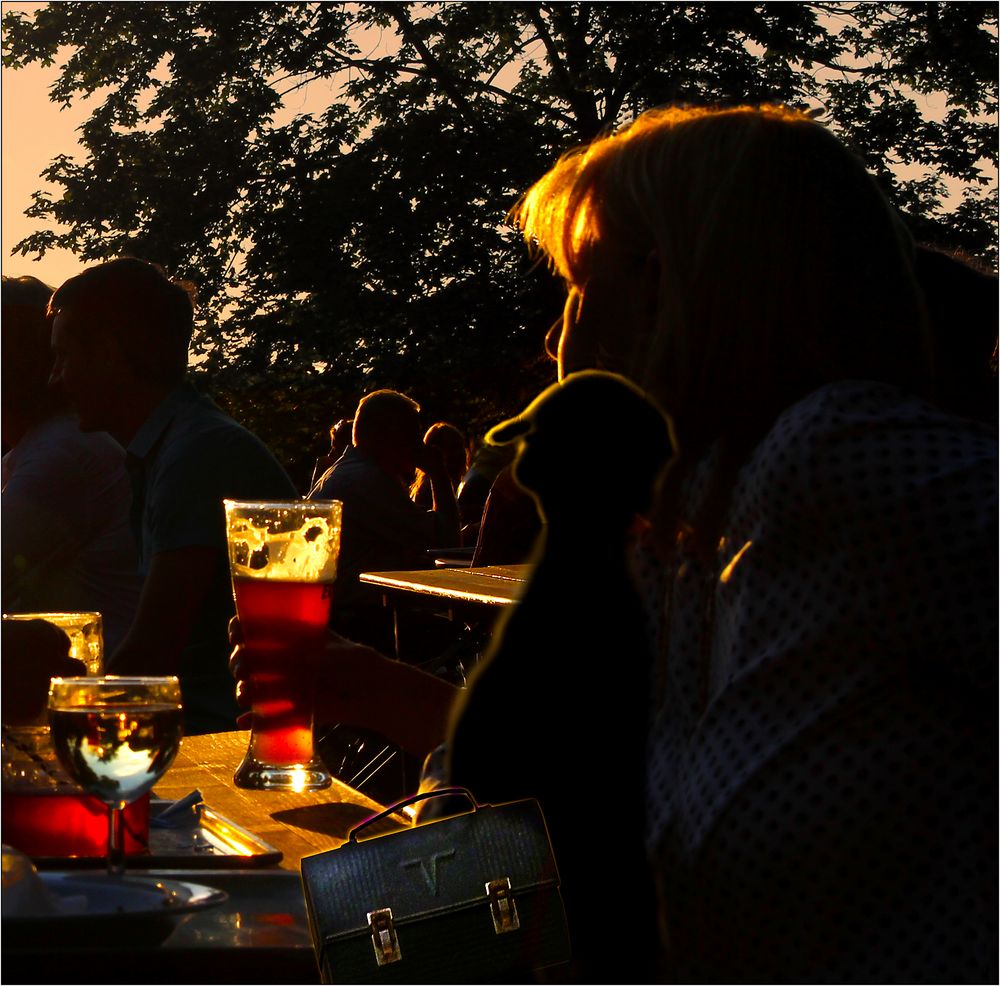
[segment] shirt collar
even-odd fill
[[[199,394],[189,381],[184,381],[171,391],[151,413],[137,431],[126,449],[128,455],[136,459],[145,459],[156,445],[178,412],[182,407],[199,399]]]

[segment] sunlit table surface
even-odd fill
[[[301,857],[338,847],[345,841],[351,828],[382,809],[381,805],[336,779],[326,790],[307,792],[250,791],[234,787],[232,776],[247,749],[249,732],[238,731],[185,738],[175,762],[154,789],[158,797],[175,800],[196,789],[200,791],[205,803],[283,853],[280,867],[298,873]]]
[[[443,568],[409,571],[370,572],[359,574],[360,582],[390,591],[409,593],[450,601],[502,606],[517,602],[525,589],[531,569],[529,564],[467,568]]]
[[[326,791],[295,793],[238,790],[231,778],[247,747],[249,732],[232,732],[184,738],[178,758],[154,790],[157,797],[173,800],[199,789],[206,804],[283,853],[281,864],[233,869],[180,868],[165,870],[130,869],[129,875],[180,880],[225,890],[230,898],[222,905],[177,918],[175,927],[160,945],[142,947],[114,933],[85,949],[61,947],[57,938],[46,948],[20,953],[4,940],[1,980],[12,983],[299,983],[319,983],[299,873],[300,858],[340,846],[354,826],[383,807],[337,780]]]

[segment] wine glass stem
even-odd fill
[[[111,877],[122,877],[125,872],[124,827],[124,817],[122,809],[114,805],[110,805],[108,815],[108,872]]]

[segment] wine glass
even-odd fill
[[[57,757],[68,774],[82,789],[103,801],[108,808],[108,874],[122,876],[125,868],[123,808],[150,790],[172,762],[179,748],[182,734],[182,706],[179,682],[176,677],[106,677],[51,678],[48,707],[52,739]]]

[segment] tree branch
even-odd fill
[[[541,15],[540,5],[524,4],[521,9],[529,18],[546,50],[547,58],[553,73],[565,90],[567,100],[576,117],[576,129],[585,133],[586,136],[593,136],[599,129],[596,110],[592,99],[585,93],[578,89],[568,67],[563,60],[554,39]]]
[[[409,18],[404,4],[397,3],[376,3],[372,5],[383,10],[391,16],[398,26],[405,40],[417,50],[426,65],[428,75],[437,80],[442,89],[462,115],[466,117],[469,123],[474,122],[474,114],[471,106],[457,87],[452,73],[444,67],[415,31],[413,22]]]
[[[480,92],[488,92],[505,99],[533,109],[539,113],[572,127],[576,125],[575,119],[548,103],[526,97],[494,85],[489,81],[470,79],[465,81],[470,88]],[[338,53],[331,52],[341,59],[341,68],[355,68],[369,73],[393,71],[399,74],[422,76],[427,74],[426,68],[399,60],[361,58],[353,59]],[[291,92],[309,82],[328,77],[326,73],[317,73],[287,91]],[[295,77],[292,73],[273,81],[278,82]],[[474,108],[470,107],[466,99],[465,104],[474,113]]]

